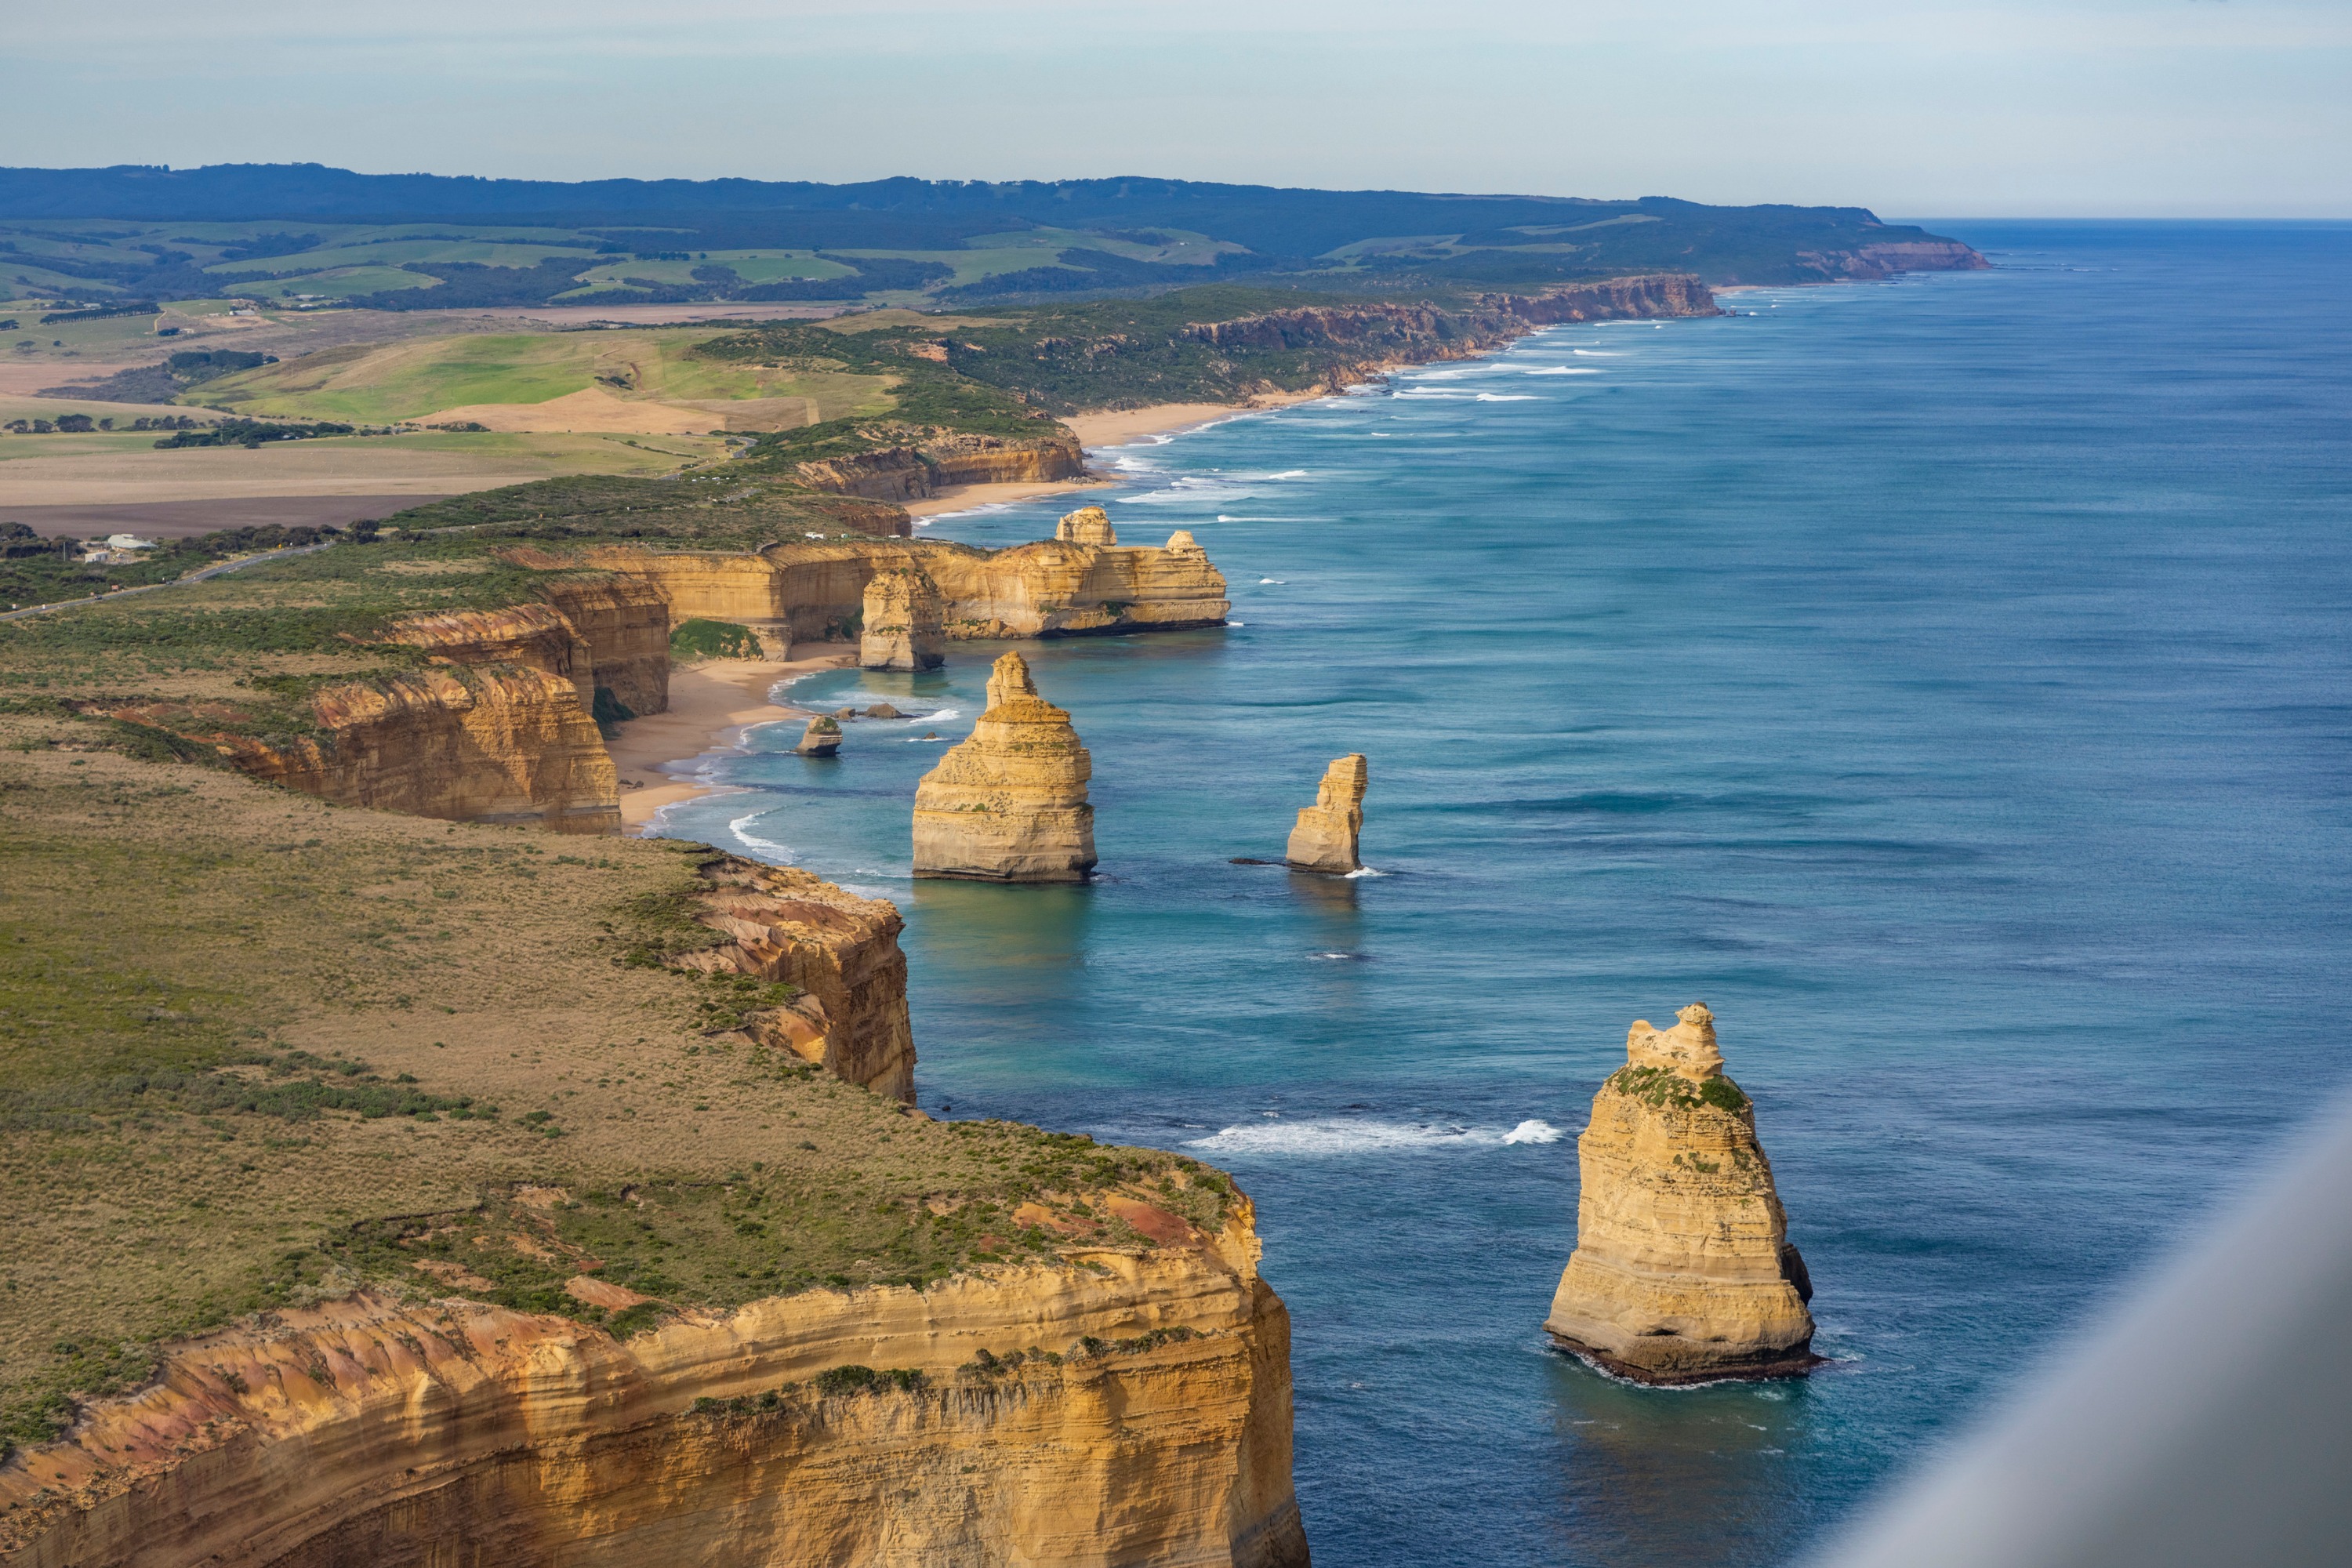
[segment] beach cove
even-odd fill
[[[1259,1205],[1271,1278],[1295,1311],[1299,1493],[1318,1553],[1343,1563],[1784,1562],[1936,1438],[1957,1429],[2210,1207],[2237,1191],[2347,1067],[2341,1046],[2268,1049],[2347,1005],[2341,705],[2352,554],[2327,455],[2352,406],[2346,327],[2327,305],[2347,255],[2340,227],[1971,226],[1998,271],[1729,296],[1736,318],[1553,328],[1491,357],[1109,453],[1121,482],[1087,492],[1136,542],[1192,530],[1232,583],[1234,625],[1221,630],[1018,645],[1093,753],[1102,876],[1088,889],[1006,889],[908,879],[913,781],[968,730],[995,644],[955,644],[937,675],[816,670],[790,689],[812,709],[889,701],[912,718],[853,723],[835,763],[790,757],[791,726],[756,729],[709,771],[730,793],[669,805],[656,830],[807,868],[906,911],[921,1105],[935,1115],[1014,1117],[1192,1152],[1234,1171]],[[1538,1324],[1574,1237],[1574,1135],[1632,1021],[1705,1000],[1748,1091],[1814,1282],[1823,1368],[1808,1384],[1661,1393],[1613,1384],[1546,1348]],[[1273,854],[1329,757],[1370,755],[1364,879],[1308,879],[1229,860]],[[1049,535],[1064,497],[927,520],[922,531],[992,546]]]

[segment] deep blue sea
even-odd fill
[[[2352,226],[1951,224],[1994,271],[1727,295],[1730,318],[1549,329],[1491,358],[1113,453],[1126,482],[1094,493],[1130,543],[1190,528],[1234,584],[1230,629],[1025,646],[1045,696],[1069,710],[1093,756],[1102,878],[1082,890],[910,882],[912,787],[972,717],[995,645],[957,645],[940,676],[821,675],[790,689],[818,708],[887,700],[925,718],[854,724],[837,762],[795,759],[784,728],[709,766],[738,790],[674,812],[666,830],[804,866],[905,910],[922,1104],[1189,1151],[1234,1171],[1259,1205],[1267,1273],[1294,1313],[1297,1489],[1319,1565],[1778,1563],[1801,1556],[1873,1489],[1964,1426],[2263,1164],[2347,1076],[2352,887]],[[1575,1135],[1632,1023],[1698,999],[1715,1010],[1729,1069],[1752,1093],[1833,1366],[1804,1384],[1658,1392],[1617,1385],[1547,1350],[1537,1328],[1575,1237]],[[1369,754],[1365,878],[1340,881],[1228,861],[1276,856],[1328,759]],[[940,521],[929,531],[993,545],[1047,535],[1069,497]]]

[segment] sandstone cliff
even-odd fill
[[[778,543],[754,554],[659,552],[626,546],[604,546],[586,552],[592,564],[644,580],[667,598],[674,619],[698,616],[756,625],[790,624],[795,641],[845,638],[864,613],[866,586],[877,573],[902,567],[919,569],[941,595],[942,632],[950,639],[1025,637],[1189,628],[1223,624],[1230,609],[1225,579],[1189,533],[1178,531],[1163,549],[1047,540],[993,552],[938,541],[855,540]]]
[[[247,774],[335,802],[446,819],[531,824],[562,832],[605,833],[618,827],[618,776],[587,706],[571,678],[516,664],[451,664],[372,684],[336,686],[318,692],[310,703],[324,739],[303,737],[275,744],[221,727],[226,705],[142,705],[101,708],[111,717],[166,731],[205,744]]]
[[[734,1564],[1016,1563],[1084,1567],[1153,1563],[1305,1568],[1308,1554],[1292,1489],[1287,1314],[1257,1274],[1247,1201],[1235,1199],[1222,1235],[1181,1231],[1158,1247],[1091,1248],[1037,1265],[959,1275],[929,1287],[822,1290],[720,1310],[688,1310],[623,1341],[572,1320],[467,1301],[362,1294],[178,1343],[146,1388],[88,1411],[72,1436],[0,1467],[0,1556],[23,1568],[500,1564]]]
[[[1360,868],[1357,844],[1362,823],[1361,803],[1368,786],[1368,761],[1362,753],[1353,753],[1331,762],[1319,784],[1316,805],[1301,808],[1287,844],[1286,860],[1295,868],[1345,874]]]
[[[1065,515],[1057,522],[1055,540],[1061,542],[1106,547],[1115,546],[1118,542],[1115,530],[1106,511],[1099,505],[1091,505]]]
[[[1579,1145],[1580,1180],[1577,1246],[1562,1276],[1545,1328],[1558,1345],[1622,1376],[1654,1384],[1801,1375],[1822,1359],[1811,1354],[1811,1287],[1795,1247],[1787,1243],[1785,1216],[1756,1132],[1751,1102],[1723,1072],[1710,1013],[1695,1004],[1666,1031],[1636,1021],[1628,1037],[1628,1065],[1603,1083]]]
[[[987,687],[988,704],[970,738],[950,750],[918,785],[914,815],[914,870],[917,877],[947,877],[1022,882],[1083,881],[1096,863],[1092,808],[1086,798],[1091,762],[1070,723],[1069,714],[1039,698],[1025,662],[1017,652],[1000,658]]]
[[[799,478],[812,488],[878,500],[901,501],[928,499],[947,487],[975,483],[1056,481],[1079,478],[1085,473],[1083,453],[1075,439],[1014,440],[978,434],[943,434],[920,444],[891,446],[849,457],[799,463],[796,468]]]
[[[916,671],[936,668],[944,663],[941,599],[936,585],[919,567],[889,566],[876,572],[866,584],[864,595],[859,665],[869,669]]]
[[[1583,321],[1709,316],[1722,313],[1706,285],[1691,274],[1662,273],[1559,285],[1531,295],[1480,293],[1457,308],[1394,303],[1302,307],[1188,326],[1181,335],[1219,349],[1320,349],[1328,355],[1323,384],[1334,392],[1397,366],[1464,359],[1488,353],[1544,325]]]
[[[897,939],[904,925],[896,908],[886,900],[862,899],[803,870],[720,856],[701,869],[711,885],[694,918],[735,939],[725,946],[688,953],[677,961],[683,967],[750,974],[794,986],[801,994],[785,1006],[758,1015],[744,1032],[752,1042],[782,1048],[875,1093],[911,1103],[915,1057],[906,994],[907,963]]]

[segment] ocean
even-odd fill
[[[1950,223],[1995,270],[1725,295],[1732,317],[1548,329],[1488,359],[1399,373],[1389,384],[1117,451],[1118,487],[939,520],[927,532],[992,545],[1046,536],[1058,511],[1099,500],[1129,543],[1191,529],[1233,584],[1229,629],[1021,645],[1093,752],[1101,878],[1083,889],[912,882],[908,873],[914,782],[970,726],[995,645],[957,644],[939,675],[823,674],[789,689],[817,708],[888,700],[918,717],[853,724],[836,762],[792,757],[793,726],[753,731],[747,752],[702,764],[730,791],[672,810],[662,830],[808,868],[905,910],[921,1105],[1181,1150],[1232,1170],[1258,1204],[1267,1274],[1294,1314],[1297,1489],[1318,1564],[1750,1564],[1799,1559],[1871,1491],[1979,1416],[2118,1291],[2250,1182],[2346,1078],[2352,676],[2352,226]],[[1808,1382],[1650,1392],[1612,1382],[1549,1350],[1538,1327],[1575,1237],[1576,1134],[1632,1024],[1696,1000],[1713,1008],[1813,1279],[1824,1369]],[[1335,880],[1229,861],[1275,857],[1329,758],[1370,756],[1364,877]]]

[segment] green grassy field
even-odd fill
[[[530,405],[600,386],[620,397],[668,402],[804,396],[816,402],[824,419],[887,410],[890,405],[890,378],[811,367],[782,368],[698,358],[690,351],[716,334],[709,328],[678,331],[494,334],[342,346],[205,383],[184,400],[257,414],[352,422],[394,422],[471,405]]]

